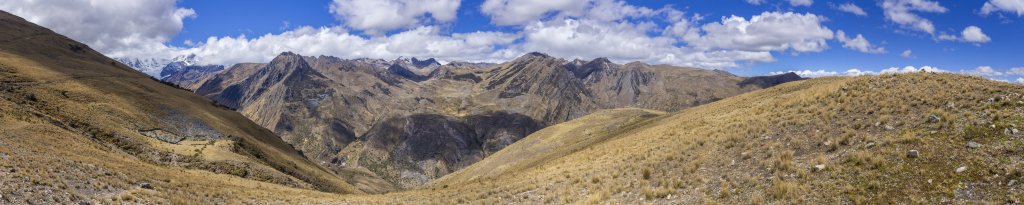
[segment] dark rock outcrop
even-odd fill
[[[770,87],[781,84],[794,81],[802,80],[805,79],[795,73],[791,72],[787,73],[769,76],[761,76],[751,77],[744,80],[736,85],[743,86],[750,86],[750,85],[763,88]]]

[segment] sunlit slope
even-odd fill
[[[895,75],[823,78],[789,83],[685,110],[648,123],[621,136],[523,170],[505,174],[496,178],[436,186],[423,190],[372,197],[347,199],[372,202],[395,201],[505,203],[576,203],[580,202],[625,203],[769,203],[989,203],[1019,202],[1024,194],[1022,182],[1024,143],[1018,128],[1024,120],[1023,86],[952,74],[916,73]]]
[[[4,12],[0,12],[0,103],[0,117],[3,130],[0,144],[4,144],[2,155],[11,171],[0,174],[4,186],[0,188],[4,200],[28,200],[33,203],[47,203],[53,200],[96,200],[104,190],[130,190],[144,181],[151,182],[158,201],[182,197],[235,198],[226,194],[215,196],[204,194],[205,188],[189,188],[190,183],[213,184],[232,175],[252,180],[279,184],[291,187],[343,193],[358,192],[334,174],[302,157],[299,153],[272,133],[235,112],[216,106],[209,101],[190,92],[165,85],[102,55],[82,44]],[[180,181],[189,185],[180,188],[173,180],[184,176],[161,175],[179,173],[200,178]],[[94,178],[95,174],[106,176],[126,176],[115,179]],[[229,193],[243,189],[213,191],[209,193]],[[169,195],[181,191],[192,195]],[[34,190],[50,190],[43,194]],[[89,184],[93,179],[102,181]],[[73,196],[64,199],[56,196]]]
[[[484,180],[497,177],[525,169],[566,155],[627,133],[648,121],[664,114],[664,112],[634,108],[621,108],[623,109],[602,110],[586,116],[542,129],[493,154],[481,161],[459,171],[448,175],[434,182],[433,186],[453,185],[476,180]]]

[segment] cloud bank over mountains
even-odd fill
[[[168,41],[181,32],[184,19],[203,17],[191,9],[178,6],[176,0],[155,0],[149,1],[119,0],[62,1],[54,0],[0,2],[0,8],[79,40],[112,57],[165,58],[193,53],[206,64],[230,64],[244,62],[266,62],[285,50],[310,55],[327,55],[345,58],[376,58],[391,59],[403,56],[433,57],[449,61],[497,62],[512,59],[525,52],[538,51],[561,57],[588,59],[605,56],[616,62],[638,61],[655,64],[668,64],[716,69],[740,68],[754,64],[778,61],[778,55],[797,55],[822,52],[829,49],[831,44],[862,53],[887,54],[886,48],[861,33],[850,33],[827,26],[830,18],[809,12],[783,11],[768,11],[748,16],[724,15],[713,17],[673,6],[647,7],[620,0],[486,0],[478,7],[466,7],[461,0],[422,1],[418,0],[332,0],[326,5],[327,11],[336,18],[338,25],[320,27],[298,26],[282,32],[253,36],[211,36],[204,40],[190,41],[186,47],[171,46]],[[951,41],[980,45],[994,40],[977,26],[968,26],[958,34],[947,34],[937,30],[935,24],[921,14],[941,14],[949,11],[938,2],[926,0],[883,0],[875,4],[886,21],[906,30],[928,34],[938,41]],[[468,9],[482,13],[491,25],[507,29],[453,32],[447,27],[459,17],[459,12]],[[1021,15],[1024,7],[1020,0],[991,0],[978,9],[982,14],[1004,13]],[[854,3],[826,3],[829,7],[857,16],[870,16],[869,11]],[[812,0],[745,0],[751,4],[780,4],[797,8],[815,5]],[[896,54],[911,58],[909,50]]]

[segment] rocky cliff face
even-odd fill
[[[463,63],[439,64],[436,60],[400,59],[392,61],[365,59],[348,60],[325,56],[305,57],[290,53],[283,53],[268,64],[240,64],[211,76],[197,89],[197,93],[238,110],[258,123],[274,131],[309,157],[339,172],[354,173],[359,169],[373,174],[357,174],[375,182],[360,188],[367,190],[384,191],[417,186],[473,163],[545,126],[577,118],[600,109],[623,107],[636,107],[669,111],[675,111],[776,84],[781,82],[742,84],[745,78],[721,72],[698,69],[636,63],[620,65],[605,59],[567,61],[540,53],[530,53],[506,63],[494,65]]]

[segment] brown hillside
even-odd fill
[[[56,201],[86,201],[127,200],[160,201],[187,198],[215,200],[239,197],[219,188],[253,186],[292,187],[342,193],[360,192],[329,171],[306,159],[290,146],[272,133],[233,111],[218,107],[209,101],[188,91],[165,85],[108,58],[82,44],[4,12],[0,12],[0,130],[0,153],[4,164],[0,174],[2,201],[13,203],[52,203]],[[151,189],[138,189],[143,181],[152,185]],[[247,180],[243,183],[225,182],[231,180]]]
[[[600,203],[623,204],[641,203],[810,204],[853,203],[1019,203],[1024,192],[1024,170],[1024,138],[1019,130],[1024,122],[1024,87],[980,78],[948,74],[917,73],[911,74],[816,79],[791,83],[730,98],[679,112],[647,123],[602,143],[598,143],[565,156],[548,159],[531,167],[492,178],[485,171],[467,175],[457,173],[426,189],[375,197],[358,197],[345,199],[363,202],[384,202],[388,201],[458,203]],[[491,160],[508,159],[499,152],[477,164],[486,165]]]
[[[401,59],[390,61],[367,59],[348,60],[325,56],[305,57],[285,52],[267,64],[248,64],[234,66],[207,79],[195,92],[236,109],[259,124],[272,130],[313,160],[342,173],[358,172],[377,185],[382,179],[391,186],[359,186],[365,191],[375,192],[416,187],[473,163],[543,127],[580,117],[601,109],[633,107],[673,111],[706,103],[742,93],[798,79],[763,77],[778,80],[755,84],[741,84],[746,78],[718,71],[636,63],[619,65],[602,58],[591,61],[568,61],[539,53],[530,53],[506,63],[481,67],[477,64],[457,63],[442,66],[433,60]]]

